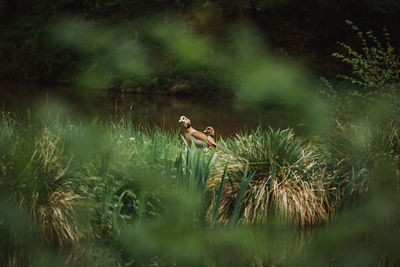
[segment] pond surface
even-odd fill
[[[208,126],[214,127],[217,135],[227,137],[256,127],[261,124],[266,127],[283,128],[291,127],[301,131],[301,127],[296,124],[294,115],[275,106],[261,111],[250,107],[244,108],[239,106],[232,100],[209,100],[198,98],[179,97],[160,95],[154,95],[117,92],[105,92],[83,93],[69,87],[55,86],[41,86],[26,84],[11,84],[0,84],[0,91],[2,110],[14,112],[20,117],[32,112],[36,109],[51,108],[53,113],[61,113],[73,120],[91,121],[98,118],[103,121],[112,120],[118,120],[123,118],[132,120],[135,124],[147,126],[157,126],[167,130],[175,130],[181,127],[178,123],[179,117],[184,115],[191,119],[193,127],[198,130],[203,130]]]

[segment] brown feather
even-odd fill
[[[207,143],[208,147],[216,148],[219,146],[216,144],[215,137],[215,132],[213,128],[209,126],[208,126],[204,132],[204,133],[208,133],[208,141]]]
[[[199,140],[205,141],[207,140],[207,136],[204,134],[200,132],[193,129],[194,131],[191,132],[191,135],[195,138]]]
[[[197,131],[191,127],[189,127],[188,129],[187,127],[187,132],[186,136],[187,140],[192,142],[197,146],[203,146],[206,144],[207,140],[207,136],[204,134],[198,131]]]
[[[207,145],[210,147],[216,148],[217,146],[217,145],[213,137],[209,136],[208,137]]]

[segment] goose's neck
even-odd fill
[[[211,132],[210,132],[209,136],[213,138],[214,140],[215,138],[215,132],[213,131]]]
[[[186,128],[188,132],[192,132],[194,130],[189,123],[186,127]]]

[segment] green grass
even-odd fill
[[[330,203],[329,194],[335,190],[331,183],[332,177],[327,170],[326,163],[322,156],[318,154],[315,146],[310,142],[299,137],[295,137],[294,131],[290,129],[282,130],[263,130],[259,128],[250,134],[239,134],[231,140],[227,140],[226,146],[230,148],[220,151],[218,164],[212,177],[213,181],[211,188],[219,185],[222,171],[227,167],[226,173],[230,181],[225,187],[225,197],[220,206],[220,218],[222,222],[229,220],[232,212],[237,208],[233,195],[242,190],[242,176],[247,177],[250,172],[252,176],[250,184],[244,195],[241,210],[241,220],[245,223],[261,223],[276,215],[282,216],[297,225],[306,226],[319,224],[327,221],[335,206]]]
[[[345,230],[338,214],[347,200],[361,199],[367,204],[368,212],[362,215],[366,222],[358,231],[364,237],[369,236],[378,226],[396,230],[398,217],[394,204],[398,197],[399,155],[400,139],[395,121],[378,125],[366,137],[359,132],[361,126],[339,124],[327,139],[331,142],[321,143],[318,139],[296,136],[294,130],[256,129],[219,142],[221,149],[206,151],[187,145],[177,132],[137,126],[126,120],[105,124],[96,120],[90,123],[77,123],[51,115],[30,117],[25,121],[3,111],[0,123],[0,203],[1,265],[12,266],[68,264],[83,266],[118,266],[194,264],[215,265],[290,265],[293,259],[304,260],[305,265],[310,262],[309,255],[329,255],[326,251],[319,251],[318,243],[320,239],[299,236],[294,229],[321,228],[322,236],[331,234],[330,229],[345,239],[354,234]],[[392,187],[396,188],[377,206],[386,205],[387,209],[379,211],[383,219],[377,220],[369,215],[376,211],[376,193]],[[373,254],[372,262],[383,257]],[[386,256],[393,262],[391,249]],[[375,240],[381,240],[373,234]]]

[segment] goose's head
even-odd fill
[[[204,133],[207,134],[211,135],[209,136],[214,136],[215,132],[213,128],[209,126],[205,129]]]
[[[178,122],[181,123],[183,123],[186,128],[190,127],[191,123],[191,122],[187,117],[183,116],[181,116]]]

